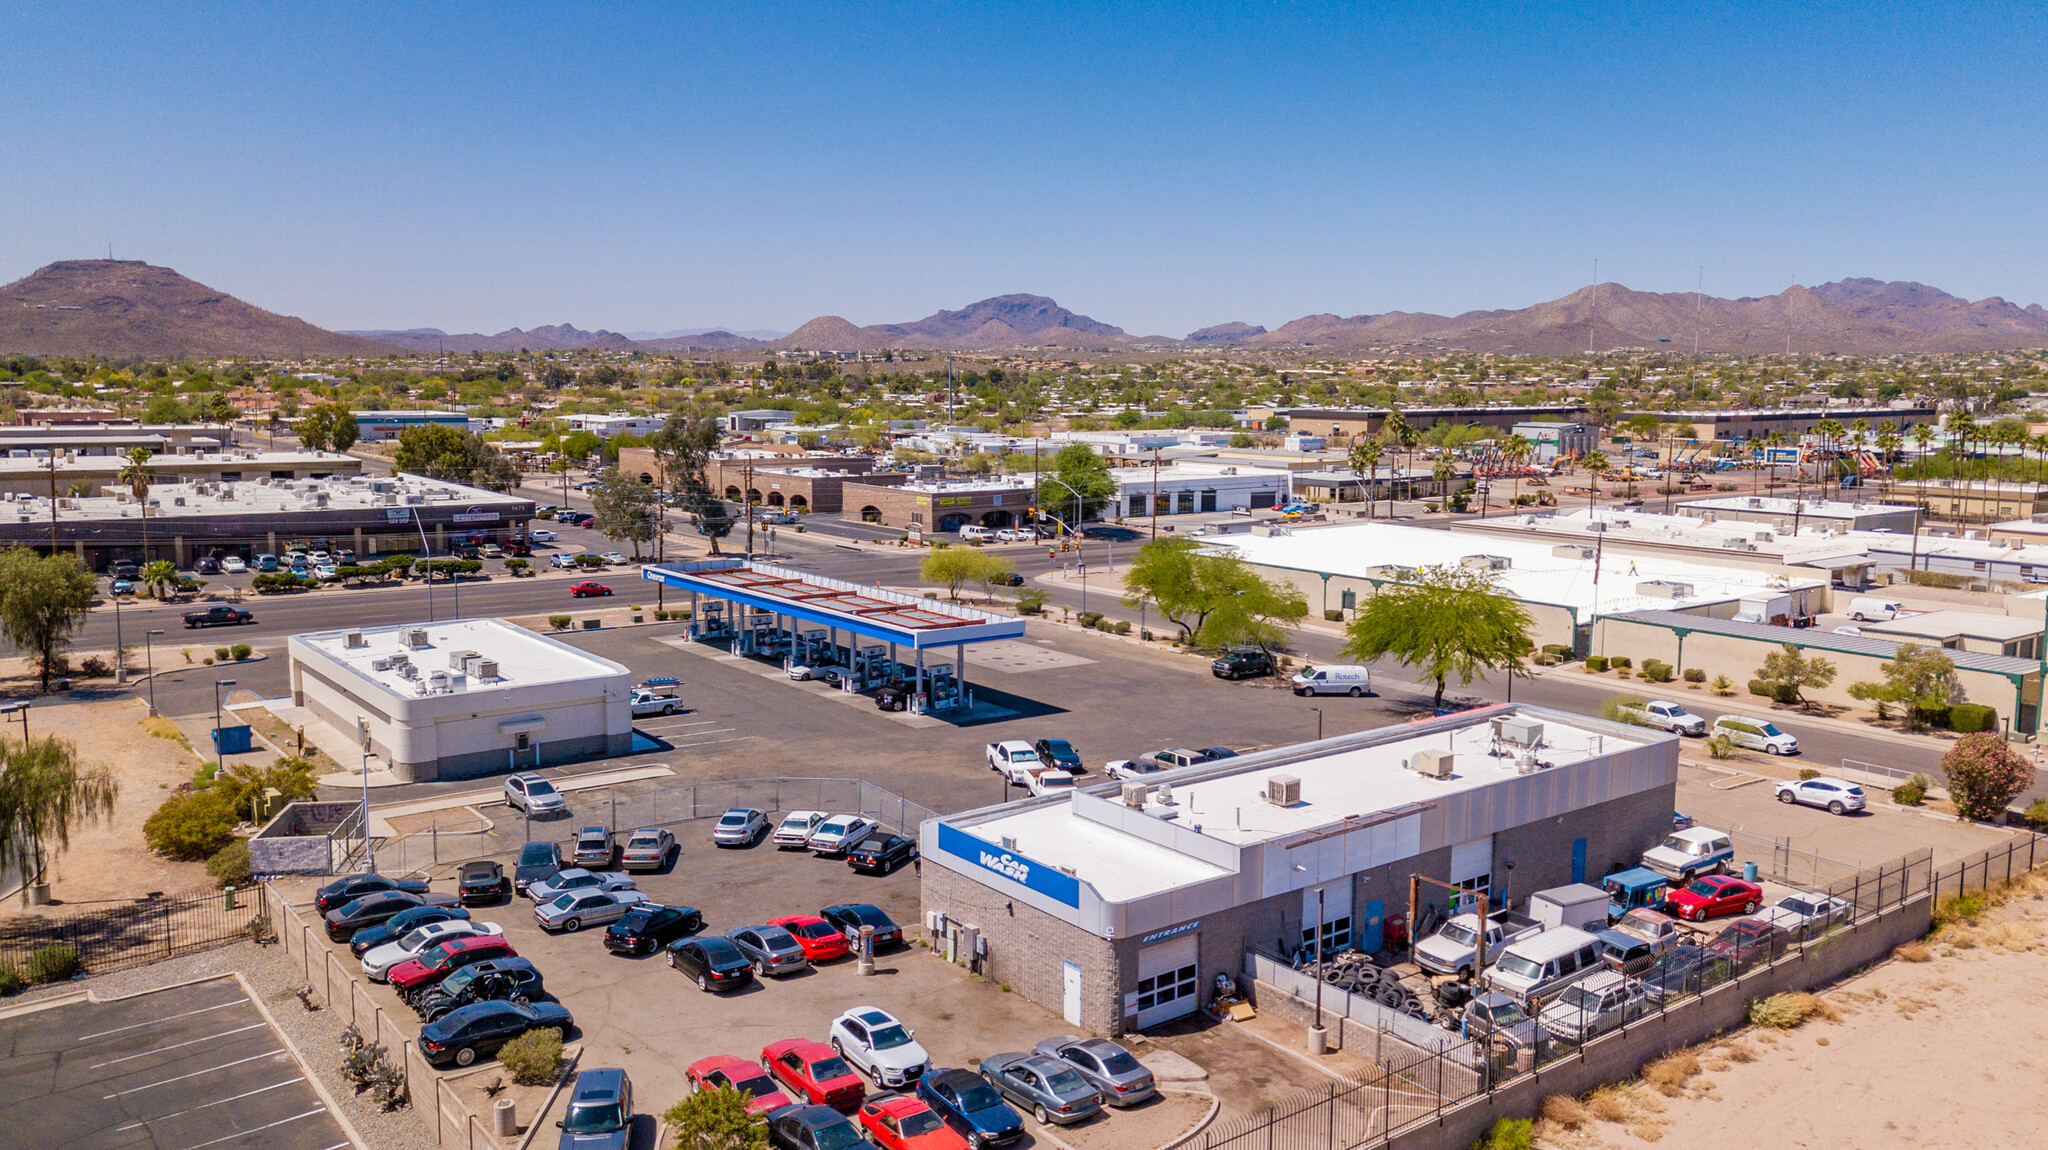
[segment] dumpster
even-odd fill
[[[253,747],[252,728],[246,724],[237,726],[216,728],[210,733],[218,754],[232,754],[249,752]]]

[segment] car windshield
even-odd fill
[[[746,1072],[736,1071],[728,1072],[728,1077],[733,1088],[751,1097],[763,1097],[777,1092],[779,1088],[765,1072],[750,1069]],[[747,1073],[747,1077],[732,1077],[732,1073]]]
[[[995,1090],[985,1082],[976,1081],[959,1088],[959,1098],[962,1109],[970,1113],[992,1109],[1001,1105],[1001,1099]]]
[[[1601,996],[1580,986],[1571,986],[1563,992],[1559,1004],[1587,1011],[1597,1011],[1601,1006]]]
[[[1056,1094],[1062,1095],[1080,1092],[1090,1089],[1078,1074],[1070,1070],[1061,1070],[1047,1075],[1047,1084],[1049,1089]]]
[[[852,1124],[843,1118],[832,1125],[815,1131],[817,1150],[850,1150],[864,1144],[862,1137]]]
[[[1536,979],[1541,973],[1541,964],[1524,957],[1510,954],[1503,957],[1499,962],[1499,966],[1503,973],[1526,979]]]
[[[617,1102],[591,1104],[572,1104],[562,1126],[565,1132],[573,1134],[589,1134],[614,1132],[624,1128],[628,1120],[623,1106]]]
[[[1462,946],[1472,945],[1476,940],[1476,932],[1470,928],[1456,923],[1451,923],[1443,927],[1439,933],[1446,939],[1455,944]]]
[[[1073,749],[1068,741],[1062,739],[1046,740],[1045,745],[1047,752],[1053,755],[1064,755],[1073,753]]]
[[[1528,1017],[1518,1004],[1509,1001],[1494,1004],[1490,1007],[1483,1006],[1479,1008],[1482,1014],[1490,1018],[1495,1025],[1503,1027],[1510,1027],[1526,1021]]]
[[[905,1028],[899,1024],[890,1024],[875,1030],[871,1036],[872,1045],[876,1049],[889,1049],[909,1044],[912,1040]]]
[[[1662,848],[1678,852],[1682,854],[1691,852],[1694,846],[1689,840],[1677,835],[1665,837],[1661,844]]]
[[[1700,879],[1690,884],[1685,889],[1687,893],[1700,897],[1711,898],[1718,896],[1720,889],[1717,885]]]
[[[546,779],[533,779],[527,781],[527,790],[530,795],[550,795],[556,793],[555,789]]]
[[[552,843],[528,843],[523,847],[517,864],[522,866],[551,864],[554,860],[554,849]]]
[[[851,1073],[846,1063],[838,1057],[828,1057],[811,1064],[811,1072],[814,1081],[823,1082],[847,1076]]]
[[[900,1134],[907,1139],[937,1132],[944,1125],[935,1112],[927,1109],[903,1117],[900,1121]]]
[[[480,964],[465,968],[450,975],[441,985],[441,989],[450,996],[458,995],[485,970]]]
[[[444,969],[458,951],[451,943],[445,943],[430,950],[420,957],[423,965],[429,971]]]
[[[749,816],[742,812],[727,812],[721,817],[719,825],[735,827],[745,825],[749,820]]]
[[[431,937],[444,932],[435,928],[435,924],[418,928],[405,935],[400,941],[400,948],[409,951],[415,951],[422,947]]]
[[[1009,752],[1010,761],[1019,763],[1023,762],[1038,761],[1038,756],[1034,750],[1015,749]]]
[[[651,848],[659,844],[660,838],[658,833],[636,835],[630,839],[628,844],[629,848]]]

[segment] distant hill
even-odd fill
[[[679,340],[687,337],[702,336],[719,337],[736,336],[756,341],[767,341],[781,338],[789,332],[770,329],[752,329],[737,331],[726,328],[687,328],[661,332],[643,331],[626,332],[627,337],[637,342],[648,343],[665,340]]]
[[[1122,329],[1070,311],[1049,298],[1025,294],[1011,294],[982,300],[958,310],[942,310],[915,322],[857,327],[837,315],[816,318],[771,345],[776,348],[824,351],[865,351],[889,348],[915,348],[977,350],[1041,346],[1088,348],[1114,348],[1131,342]]]
[[[1189,343],[1235,343],[1255,335],[1265,334],[1267,329],[1262,326],[1251,325],[1241,322],[1231,322],[1202,328],[1189,334],[1186,338]]]
[[[224,356],[386,356],[398,350],[390,343],[321,329],[296,318],[274,314],[164,268],[137,261],[83,260],[55,262],[0,289],[0,352],[40,354],[169,357]]]

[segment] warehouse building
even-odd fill
[[[1287,502],[1290,478],[1287,471],[1246,465],[1184,461],[1152,466],[1117,467],[1108,472],[1118,489],[1111,514],[1138,517],[1250,509],[1270,509]]]
[[[1704,523],[1726,522],[1767,523],[1782,532],[1812,528],[1838,531],[1884,531],[1912,533],[1920,517],[1915,506],[1808,498],[1765,496],[1735,496],[1688,501],[1673,508],[1676,514],[1700,519]]]
[[[1218,973],[1241,979],[1248,949],[1288,953],[1302,945],[1379,950],[1387,918],[1408,915],[1410,876],[1431,878],[1506,904],[1528,891],[1598,878],[1627,866],[1670,831],[1679,747],[1672,735],[1527,707],[1508,705],[1266,751],[1211,764],[928,820],[920,829],[922,909],[939,948],[1087,1030],[1110,1035],[1152,1027],[1197,1010]],[[1449,895],[1428,886],[1422,902],[1441,914]]]
[[[631,744],[630,671],[622,665],[496,618],[296,634],[289,639],[291,700],[327,728],[315,741],[345,765],[366,754],[404,783],[462,778],[628,753]]]
[[[398,438],[403,431],[416,427],[443,426],[465,434],[472,429],[472,421],[465,413],[452,411],[414,411],[372,410],[351,412],[357,421],[359,438],[364,441],[373,441]]]
[[[1029,475],[980,479],[905,482],[891,487],[865,479],[845,483],[841,490],[843,517],[899,528],[930,532],[951,532],[969,524],[998,529],[1024,523],[1026,513],[1034,504],[1036,488]]]
[[[250,450],[174,452],[152,455],[145,465],[157,483],[233,482],[246,479],[299,480],[359,475],[363,461],[351,455],[313,451],[260,452]],[[66,449],[52,459],[49,453],[9,455],[0,459],[0,495],[50,495],[53,487],[57,495],[98,495],[102,488],[118,484],[129,460],[117,453],[78,454]]]

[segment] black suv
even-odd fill
[[[604,946],[609,952],[635,955],[652,953],[665,947],[672,942],[701,930],[703,926],[703,915],[699,910],[689,907],[673,907],[644,903],[629,909],[625,915],[611,923],[604,937]]]
[[[1270,654],[1262,650],[1229,651],[1212,661],[1212,673],[1215,677],[1230,680],[1235,680],[1250,676],[1275,674],[1275,662]]]

